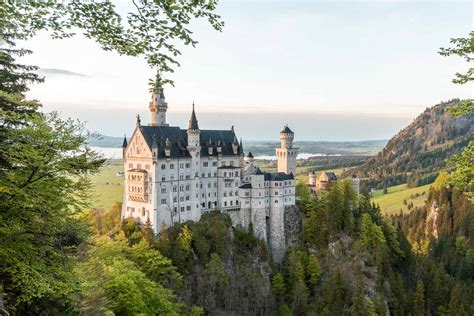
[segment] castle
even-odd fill
[[[149,108],[151,117],[148,125],[143,125],[138,115],[136,127],[129,141],[125,136],[123,143],[124,187],[122,218],[132,217],[140,223],[150,221],[156,234],[161,230],[177,222],[198,221],[203,213],[214,209],[229,214],[233,225],[246,228],[252,227],[255,235],[266,241],[274,260],[280,261],[286,248],[285,233],[285,211],[295,206],[295,174],[298,149],[293,147],[294,134],[287,125],[279,134],[281,146],[275,150],[278,161],[277,173],[262,172],[255,164],[252,153],[244,154],[242,140],[238,141],[233,127],[227,130],[200,130],[193,102],[192,111],[187,130],[166,123],[166,114],[168,107],[162,88],[157,87],[153,93]]]

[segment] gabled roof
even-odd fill
[[[278,181],[293,180],[294,178],[293,173],[287,174],[283,172],[275,172],[273,173],[265,173],[264,176],[264,180],[267,181]]]
[[[337,179],[337,177],[334,172],[325,172],[330,180],[336,181]]]
[[[187,149],[188,139],[187,130],[183,130],[178,127],[168,126],[138,126],[150,149],[153,145],[153,139],[155,136],[158,149],[158,157],[165,157],[165,144],[167,138],[171,144],[170,149],[170,157],[191,157]],[[200,136],[201,156],[209,156],[209,145],[212,149],[211,155],[217,155],[217,146],[220,145],[221,149],[221,154],[227,156],[235,156],[232,145],[236,137],[233,130],[200,130]],[[237,155],[240,155],[242,151],[240,145],[238,145]]]

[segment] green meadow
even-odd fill
[[[377,190],[372,193],[372,201],[380,206],[384,215],[393,215],[401,212],[406,213],[411,211],[415,207],[420,207],[424,205],[430,186],[430,184],[413,188],[408,188],[405,184],[389,187],[388,188],[388,193],[383,195],[383,190]],[[408,208],[412,205],[412,208]]]

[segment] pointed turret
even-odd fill
[[[191,117],[190,118],[187,132],[188,136],[188,150],[192,148],[195,149],[200,148],[200,132],[195,112],[195,105],[193,101]]]
[[[195,105],[193,101],[192,112],[191,117],[189,121],[188,130],[199,130],[198,123],[195,112]]]
[[[125,134],[124,137],[124,138],[122,146],[122,158],[125,159],[126,149],[126,148],[128,145],[127,139]]]
[[[122,148],[126,148],[128,145],[127,139],[125,134],[124,136],[123,142],[122,147]]]

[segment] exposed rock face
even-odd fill
[[[285,243],[287,248],[299,244],[300,240],[300,233],[302,230],[302,216],[301,212],[296,205],[285,208],[284,221],[284,233]]]
[[[425,233],[427,236],[431,235],[437,239],[438,238],[437,221],[438,216],[439,212],[439,207],[436,201],[433,201],[433,202],[429,210],[426,220],[426,229]]]

